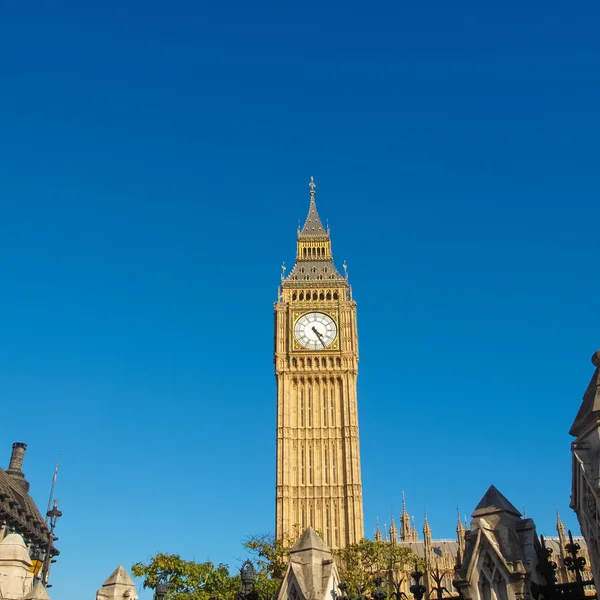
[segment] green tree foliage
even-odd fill
[[[199,563],[183,560],[179,555],[161,554],[154,555],[147,563],[135,563],[132,568],[133,576],[143,578],[143,587],[155,589],[160,572],[166,573],[170,579],[167,600],[235,600],[240,588],[240,573],[231,574],[227,565],[221,564],[216,566],[210,562]],[[370,588],[375,577],[381,576],[389,581],[396,580],[413,570],[416,558],[411,549],[407,547],[363,539],[357,543],[334,552],[343,580],[347,583],[352,594],[358,585],[365,585]],[[274,535],[253,535],[244,542],[244,547],[249,553],[256,570],[255,592],[260,600],[269,600],[274,597],[284,577],[287,565],[287,553],[292,541],[275,540]],[[422,560],[416,562],[422,570]]]
[[[257,571],[257,577],[255,589],[260,599],[271,599],[276,593],[285,575],[287,554],[286,548],[289,547],[283,540],[276,540],[273,534],[264,534],[251,536],[244,542],[244,546],[254,557],[253,563]]]
[[[390,582],[398,580],[414,569],[415,564],[422,569],[423,565],[421,560],[417,558],[409,547],[363,539],[361,541],[334,552],[336,561],[342,578],[353,594],[357,585],[364,585],[369,589],[373,587],[373,582],[376,577],[381,577]]]
[[[208,600],[215,598],[226,600],[233,600],[239,588],[239,575],[232,577],[226,565],[222,564],[216,566],[210,562],[199,563],[183,560],[179,555],[159,553],[150,559],[147,564],[139,562],[133,565],[132,570],[134,577],[143,577],[143,587],[155,589],[159,574],[163,572],[169,575],[169,588],[167,600]]]

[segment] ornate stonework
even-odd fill
[[[362,539],[364,534],[356,388],[358,368],[358,341],[356,323],[356,304],[352,299],[347,279],[338,272],[333,262],[329,232],[323,226],[316,209],[314,183],[311,177],[309,213],[304,227],[298,231],[296,263],[287,278],[283,275],[275,310],[275,342],[274,357],[277,391],[276,537],[292,543],[308,526],[320,532],[328,547],[335,549]]]

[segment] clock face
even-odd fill
[[[298,342],[304,347],[311,350],[317,350],[326,348],[330,346],[336,338],[337,332],[336,324],[332,318],[325,314],[317,312],[312,312],[304,315],[297,320],[295,327],[295,336]]]

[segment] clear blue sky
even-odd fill
[[[57,532],[62,553],[53,575],[55,600],[89,599],[112,570],[163,551],[240,566],[245,535],[274,530],[275,390],[272,361],[272,314],[282,261],[293,263],[297,222],[307,216],[309,176],[315,175],[319,213],[330,222],[336,263],[347,260],[359,314],[360,351],[359,403],[366,531],[400,511],[402,489],[420,528],[425,509],[436,537],[454,537],[456,507],[469,514],[491,482],[535,520],[541,533],[553,534],[555,502],[571,528],[569,427],[593,370],[588,358],[600,346],[598,265],[600,98],[599,6],[597,2],[408,3],[126,2],[4,3],[1,9],[0,180],[0,394],[4,409],[2,464],[7,465],[12,441],[28,442],[25,470],[38,503],[46,504],[55,455],[62,456],[57,492],[64,515]]]

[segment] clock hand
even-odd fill
[[[323,346],[324,347],[326,347],[324,342],[322,336],[314,326],[313,325],[312,330],[316,335],[317,335]]]

